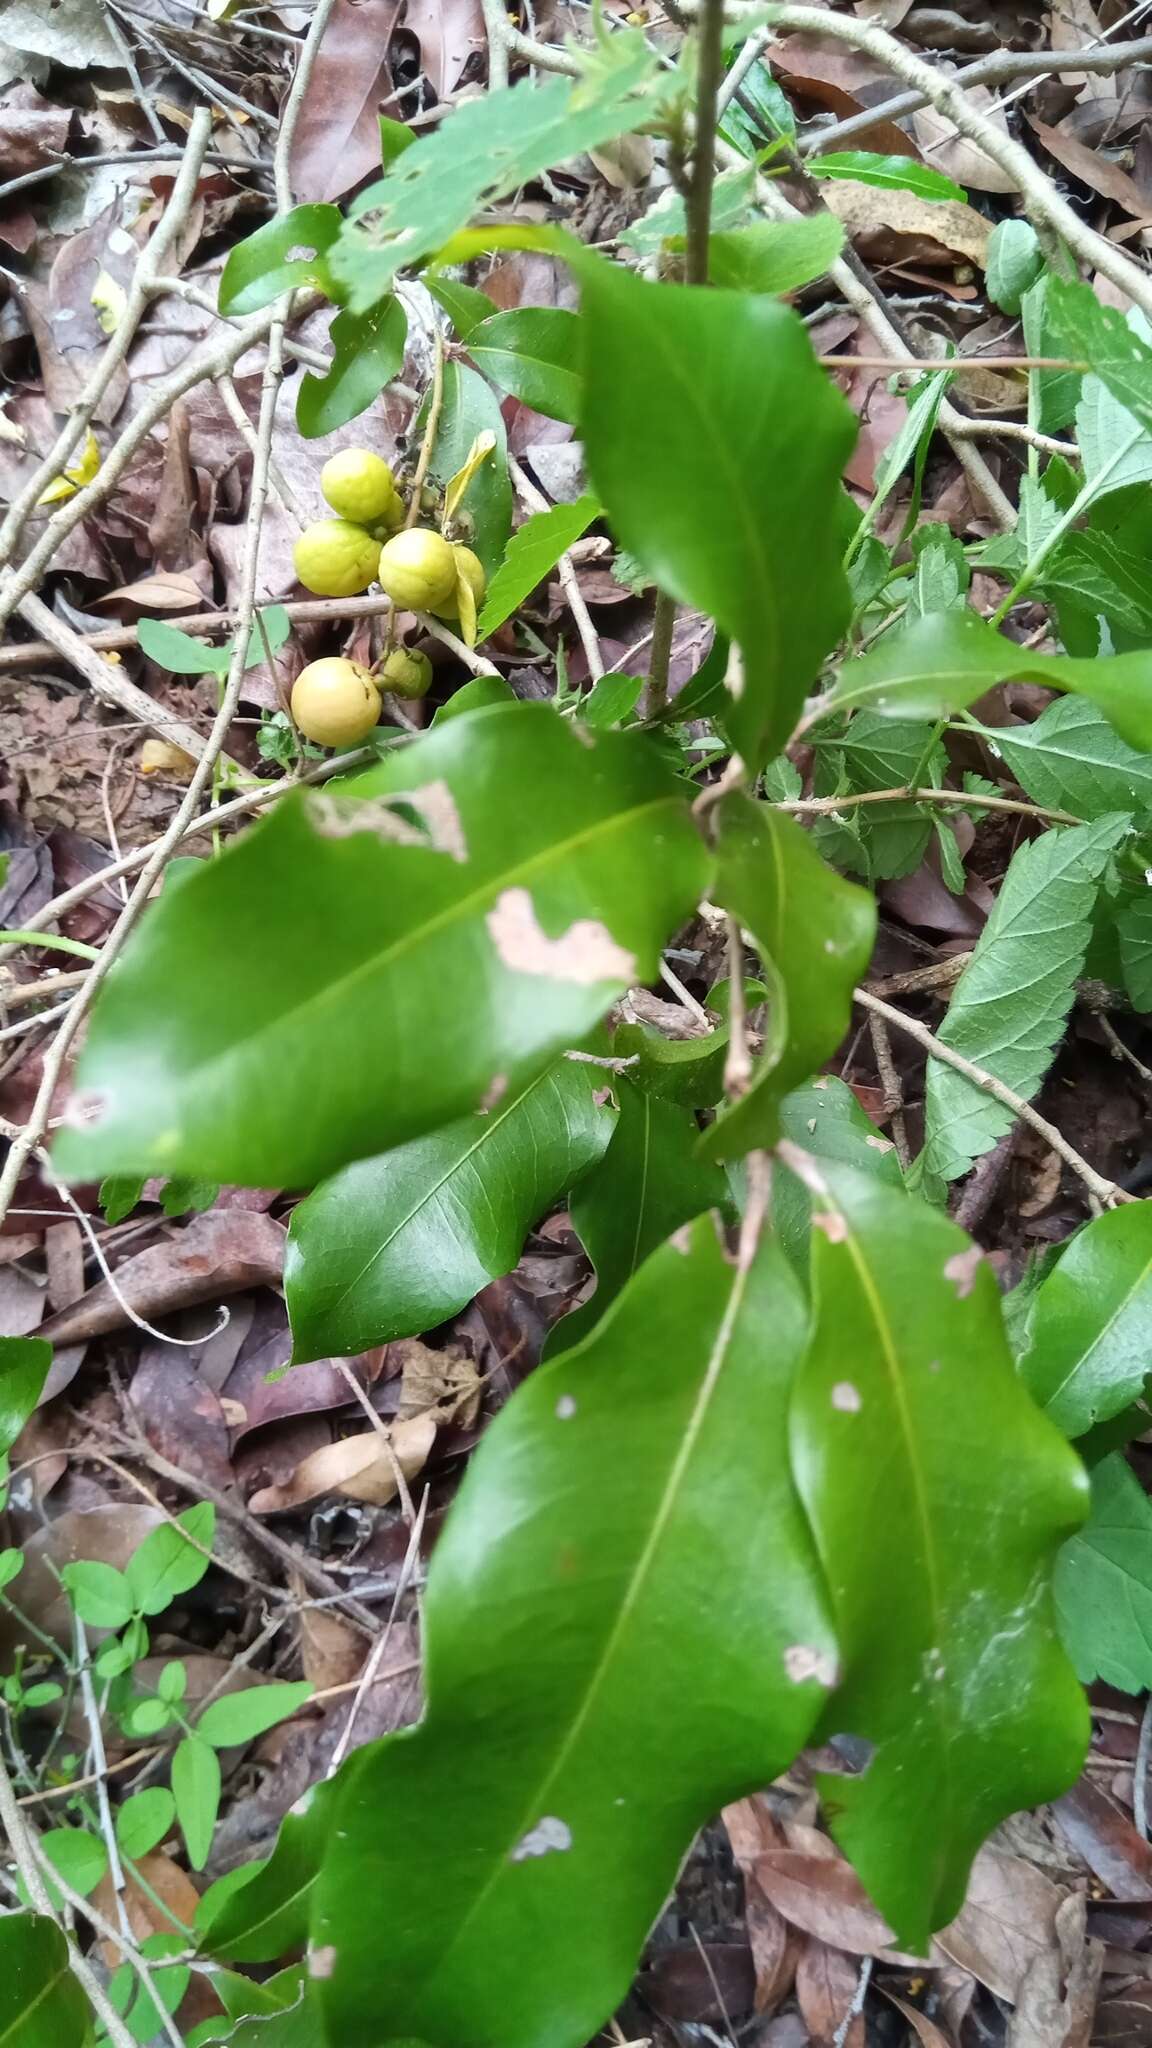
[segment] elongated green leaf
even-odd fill
[[[57,1164],[65,1174],[174,1169],[259,1186],[310,1186],[351,1160],[400,1144],[480,1107],[498,1084],[515,1089],[580,1040],[625,988],[655,972],[660,946],[696,901],[709,867],[679,789],[643,737],[612,733],[580,737],[547,707],[513,703],[456,717],[332,794],[284,798],[271,819],[153,908],[97,1006],[78,1081],[98,1107],[97,1120],[59,1134]]]
[[[766,298],[648,283],[599,260],[580,264],[586,332],[586,392],[582,429],[592,481],[623,544],[669,595],[707,611],[742,650],[742,694],[730,698],[724,714],[736,748],[752,768],[781,750],[823,657],[848,622],[851,600],[840,560],[840,474],[857,430],[849,409],[818,368],[801,322],[792,311]]]
[[[1054,1579],[1060,1631],[1078,1674],[1084,1684],[1099,1680],[1134,1694],[1152,1686],[1152,1504],[1120,1452],[1104,1459],[1091,1474],[1091,1514],[1085,1527],[1068,1541],[1060,1553]]]
[[[298,1710],[311,1697],[312,1687],[308,1682],[271,1681],[261,1685],[225,1695],[209,1703],[196,1721],[196,1734],[207,1743],[220,1747],[249,1742]]]
[[[1080,372],[1073,371],[1034,371],[1029,373],[1037,426],[1044,432],[1055,433],[1070,424],[1075,417],[1083,381]],[[1054,328],[1048,304],[1050,278],[1045,274],[1022,295],[1021,310],[1025,348],[1030,355],[1056,357],[1063,355],[1064,341]]]
[[[822,212],[802,218],[772,222],[757,221],[739,229],[712,233],[709,245],[710,277],[715,285],[739,291],[776,295],[792,292],[823,275],[839,255],[844,239],[843,227],[833,214]]]
[[[808,1734],[836,1659],[806,1532],[793,1502],[784,1441],[785,1403],[805,1324],[799,1293],[777,1248],[766,1243],[749,1270],[733,1264],[708,1217],[649,1261],[585,1345],[532,1374],[490,1428],[471,1464],[431,1563],[426,1600],[428,1713],[420,1728],[359,1753],[344,1770],[311,1933],[326,1974],[315,1973],[331,2040],[352,2041],[386,2034],[467,2048],[583,2048],[626,1991],[643,1940],[697,1826],[736,1793],[769,1782]]]
[[[46,1340],[29,1337],[0,1337],[0,1460],[9,1451],[38,1402],[52,1359],[52,1347]]]
[[[613,1116],[602,1100],[604,1073],[587,1065],[563,1059],[486,1111],[344,1170],[294,1210],[286,1252],[284,1282],[294,1339],[294,1362],[358,1351],[433,1327],[458,1311],[488,1282],[516,1266],[529,1227],[600,1158],[612,1134]]]
[[[1010,865],[992,913],[953,994],[949,1010],[937,1034],[941,1041],[1027,1099],[1036,1093],[1047,1072],[1071,1004],[1088,945],[1098,886],[1110,854],[1128,829],[1128,819],[1110,815],[1090,825],[1051,832],[1019,848]],[[918,1164],[920,1171],[949,1180],[961,1174],[1013,1124],[1013,1112],[948,1065],[930,1059],[926,1079],[925,1146]]]
[[[966,196],[962,188],[940,171],[905,156],[876,154],[863,151],[845,151],[811,156],[806,165],[809,176],[818,179],[846,179],[881,189],[906,191],[931,202],[965,201]]]
[[[404,360],[408,325],[406,312],[395,295],[390,295],[368,313],[361,316],[346,310],[335,314],[328,334],[334,352],[331,366],[321,378],[309,371],[302,377],[297,391],[296,418],[300,433],[309,439],[331,434],[366,410],[399,372]]]
[[[65,1939],[59,1927],[49,1918],[28,1913],[10,1913],[0,1918],[0,2043],[5,2048],[82,2048],[91,2036],[92,2016],[88,2003],[70,1967]]]
[[[326,258],[342,226],[339,208],[328,203],[300,205],[287,214],[273,219],[233,248],[224,267],[219,286],[218,301],[220,313],[230,317],[256,312],[291,288],[313,286],[332,298],[340,297]]]
[[[599,511],[597,500],[587,493],[571,504],[558,504],[545,511],[532,515],[518,530],[508,544],[504,559],[493,578],[478,623],[478,637],[481,641],[491,635],[553,569],[563,553],[582,535]]]
[[[217,1972],[212,1983],[227,2008],[227,2017],[205,2023],[186,2037],[189,2048],[282,2048],[317,2048],[322,2028],[311,1987],[301,1965],[295,1965],[260,1983],[228,1972]]]
[[[1124,1409],[1139,1395],[1152,1368],[1152,1205],[1141,1202],[1115,1209],[1095,1219],[1073,1239],[1035,1295],[1029,1323],[1029,1345],[1020,1361],[1020,1373],[1035,1398],[1066,1436],[1075,1438]]]
[[[135,1607],[144,1614],[159,1615],[180,1594],[198,1585],[208,1571],[211,1559],[205,1553],[210,1550],[215,1529],[215,1507],[209,1502],[201,1502],[182,1512],[176,1519],[152,1531],[128,1560],[125,1576]]]
[[[893,1141],[885,1137],[866,1114],[851,1088],[835,1075],[822,1075],[787,1095],[779,1106],[781,1135],[818,1160],[842,1164],[900,1191],[905,1182]],[[772,1188],[772,1222],[783,1247],[807,1287],[810,1267],[811,1197],[803,1181],[781,1160],[776,1160]]]
[[[221,1771],[217,1755],[212,1745],[195,1734],[179,1742],[172,1758],[171,1779],[176,1811],[185,1842],[189,1861],[193,1869],[202,1870],[209,1855],[219,1807],[221,1788]]]
[[[844,665],[831,701],[842,707],[868,705],[888,716],[938,718],[967,707],[997,683],[1013,679],[1034,682],[1051,689],[1076,693],[1095,704],[1125,741],[1143,751],[1152,751],[1152,652],[1090,659],[1036,655],[1002,636],[971,610],[956,610],[924,617],[898,636],[886,636],[871,653]]]
[[[477,368],[504,390],[544,415],[573,423],[579,416],[581,385],[578,368],[580,351],[580,317],[564,309],[525,306],[492,315],[469,331],[467,349]]]
[[[1062,698],[1051,703],[1032,724],[982,729],[993,752],[1001,757],[1022,789],[1038,804],[1071,810],[1087,821],[1125,810],[1140,818],[1152,810],[1152,758],[1128,746],[1095,707],[1081,698]]]
[[[738,794],[722,800],[717,813],[718,876],[713,895],[755,938],[771,993],[764,1044],[747,1093],[719,1116],[702,1143],[707,1157],[730,1157],[776,1140],[780,1099],[817,1070],[835,1049],[850,1022],[852,990],[867,966],[875,936],[875,899],[825,866],[798,823],[782,813]]]
[[[429,269],[422,280],[433,297],[452,320],[457,337],[464,342],[473,329],[493,313],[493,302],[485,293],[448,275]]]
[[[267,1963],[303,1945],[307,1935],[311,1898],[332,1819],[337,1787],[333,1781],[321,1781],[307,1791],[281,1824],[272,1858],[256,1866],[229,1873],[204,1895],[196,1920],[199,1945],[209,1955],[244,1963]]]
[[[479,373],[467,365],[449,362],[444,369],[442,410],[429,472],[435,481],[445,486],[466,463],[478,434],[493,434],[495,445],[470,482],[462,502],[462,531],[490,577],[504,556],[512,521],[512,494],[508,471],[506,434],[498,398]],[[423,413],[418,423],[418,432],[423,429]]]
[[[972,1858],[987,1833],[1010,1812],[1057,1795],[1078,1773],[1089,1733],[1086,1704],[1055,1634],[1050,1583],[1056,1547],[1084,1519],[1088,1490],[1080,1463],[1033,1404],[1012,1369],[993,1274],[962,1232],[933,1209],[844,1169],[788,1152],[813,1194],[814,1332],[791,1409],[794,1470],[833,1594],[843,1659],[842,1681],[824,1717],[824,1733],[849,1732],[875,1745],[863,1774],[820,1779],[830,1825],[901,1944],[923,1954],[928,1935],[959,1911]]]
[[[450,119],[406,149],[382,179],[357,196],[331,257],[331,268],[355,313],[365,312],[387,292],[398,270],[438,251],[478,213],[557,163],[641,125],[652,108],[645,91],[654,78],[655,61],[639,31],[612,36],[610,54],[601,49],[582,81],[554,77],[541,85],[530,81],[459,104]]]
[[[725,1178],[717,1167],[703,1163],[697,1155],[698,1125],[689,1109],[642,1092],[622,1076],[614,1085],[621,1109],[617,1125],[604,1157],[577,1189],[570,1204],[571,1219],[596,1270],[596,1289],[589,1300],[562,1318],[550,1335],[549,1355],[583,1341],[647,1257],[682,1225],[709,1208],[724,1209],[728,1198]]]

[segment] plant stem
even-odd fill
[[[656,599],[651,638],[648,681],[645,707],[648,718],[662,717],[668,703],[669,670],[675,617],[675,601],[663,592],[659,592]]]
[[[420,516],[422,492],[434,451],[442,410],[444,386],[444,344],[440,328],[437,324],[433,329],[434,355],[433,377],[427,418],[405,521],[406,530],[413,527]]]
[[[717,126],[717,99],[723,80],[723,49],[724,11],[723,0],[702,0],[698,28],[696,117],[691,179],[686,208],[687,238],[685,273],[687,284],[707,285],[709,270],[709,240]]]

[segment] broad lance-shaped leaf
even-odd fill
[[[937,1034],[942,1042],[1028,1099],[1043,1081],[1070,1007],[1089,941],[1098,887],[1110,854],[1129,829],[1129,819],[1111,815],[1091,825],[1050,832],[1020,848],[1012,860],[991,916],[955,989],[947,1015]],[[920,1172],[953,1180],[1012,1126],[1014,1113],[949,1065],[930,1059],[926,1079],[925,1146],[917,1166]]]
[[[858,429],[848,406],[817,365],[802,323],[791,309],[762,297],[649,282],[588,256],[579,263],[585,331],[585,394],[581,425],[591,478],[622,543],[669,595],[709,613],[741,649],[744,684],[724,713],[734,744],[752,769],[781,750],[824,657],[846,627],[852,606],[843,567],[841,473]]]
[[[852,990],[868,964],[875,935],[876,907],[871,894],[842,879],[818,857],[802,827],[779,811],[739,794],[722,799],[717,816],[718,877],[712,894],[755,938],[770,991],[764,1045],[748,1093],[722,1113],[705,1138],[703,1148],[710,1157],[728,1157],[775,1142],[780,1098],[816,1071],[836,1048],[850,1021]]]
[[[491,1108],[387,1153],[356,1163],[322,1185],[293,1211],[285,1258],[284,1285],[294,1338],[293,1362],[356,1352],[436,1326],[463,1307],[488,1282],[515,1267],[529,1227],[600,1158],[613,1133],[613,1115],[604,1100],[604,1071],[563,1059]]]
[[[494,632],[553,569],[564,552],[581,536],[600,509],[595,498],[587,493],[572,504],[559,504],[530,517],[509,541],[503,561],[492,579],[478,623],[478,640],[483,640]]]
[[[1082,1683],[1098,1680],[1133,1694],[1152,1688],[1152,1503],[1121,1453],[1106,1457],[1091,1474],[1091,1514],[1085,1526],[1064,1545],[1057,1562],[1054,1587],[1060,1631]]]
[[[458,716],[335,791],[286,796],[268,821],[155,905],[105,988],[79,1069],[76,1122],[58,1135],[56,1167],[74,1179],[132,1171],[195,1173],[254,1186],[310,1186],[350,1161],[400,1144],[503,1098],[581,1040],[624,989],[655,974],[661,946],[707,885],[708,862],[679,787],[644,737],[614,733],[579,736],[547,707],[511,703]]]
[[[1031,1393],[1065,1435],[1074,1439],[1119,1413],[1140,1395],[1152,1368],[1152,1205],[1140,1201],[1100,1215],[1076,1235],[1036,1293],[1030,1310],[1028,1347],[1020,1360],[1020,1373]]]
[[[571,1348],[588,1334],[645,1259],[681,1226],[707,1209],[728,1207],[728,1187],[721,1169],[698,1158],[699,1126],[690,1110],[642,1091],[623,1076],[614,1084],[621,1111],[607,1152],[573,1194],[569,1209],[575,1228],[596,1270],[596,1287],[590,1299],[563,1317],[549,1334],[548,1355]]]
[[[1090,659],[1036,654],[1001,635],[971,610],[953,610],[924,617],[900,633],[885,637],[870,653],[845,664],[829,704],[842,709],[863,704],[892,717],[937,719],[967,707],[998,683],[1014,679],[1080,695],[1096,705],[1122,739],[1138,750],[1152,752],[1152,650]]]
[[[317,1890],[311,1962],[332,2042],[420,2040],[431,2048],[583,2048],[627,1990],[641,1945],[697,1827],[731,1798],[772,1781],[807,1738],[837,1661],[812,1552],[788,1473],[785,1406],[806,1323],[799,1291],[777,1247],[766,1241],[748,1267],[735,1264],[706,1216],[653,1256],[582,1347],[533,1373],[492,1425],[473,1458],[432,1560],[425,1604],[428,1711],[422,1726],[359,1752],[336,1780],[339,1802]]]
[[[0,2040],[6,2048],[81,2048],[91,2037],[93,2014],[69,1963],[67,1945],[61,1930],[50,1918],[29,1913],[9,1913],[0,1918]]]
[[[52,1347],[46,1340],[32,1337],[0,1337],[0,1462],[6,1456],[39,1401],[52,1359]]]
[[[822,1776],[819,1785],[832,1830],[903,1947],[924,1954],[929,1933],[953,1918],[963,1901],[970,1863],[985,1836],[1009,1813],[1057,1796],[1078,1774],[1088,1739],[1088,1709],[1054,1630],[1051,1576],[1057,1545],[1084,1520],[1088,1489],[1080,1462],[1031,1400],[1014,1372],[1003,1330],[997,1286],[978,1249],[946,1217],[914,1199],[789,1147],[786,1156],[813,1193],[813,1335],[792,1403],[791,1445],[796,1478],[831,1588],[843,1660],[843,1679],[823,1719],[824,1736],[848,1732],[874,1745],[861,1776]]]

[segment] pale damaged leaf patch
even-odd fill
[[[486,919],[488,930],[500,959],[509,970],[587,986],[614,981],[632,982],[639,975],[635,956],[617,944],[605,925],[597,919],[579,919],[557,938],[549,938],[540,925],[530,893],[521,887],[503,891]]]
[[[572,1845],[572,1831],[563,1820],[553,1816],[545,1816],[525,1835],[511,1852],[510,1860],[515,1863],[544,1856],[550,1853],[568,1851]]]
[[[835,1686],[838,1676],[836,1660],[830,1653],[822,1652],[808,1645],[796,1644],[785,1649],[783,1662],[787,1676],[794,1683],[799,1684],[814,1680],[829,1689]]]
[[[309,799],[308,816],[318,835],[337,840],[369,832],[384,843],[423,848],[444,854],[461,863],[467,860],[468,850],[457,806],[446,781],[439,779],[413,791],[400,792],[386,798],[352,798],[323,793]],[[412,824],[397,812],[400,805],[416,813],[424,828]]]

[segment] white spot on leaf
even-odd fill
[[[972,1293],[983,1256],[980,1247],[973,1245],[955,1254],[946,1261],[943,1269],[944,1277],[954,1283],[958,1298],[964,1300]]]
[[[836,1382],[831,1391],[831,1401],[834,1408],[843,1413],[858,1413],[862,1406],[862,1399],[858,1390],[851,1382]]]
[[[488,1114],[497,1106],[507,1092],[508,1078],[503,1074],[497,1074],[491,1080],[478,1106],[478,1114]]]
[[[865,1138],[865,1145],[883,1154],[890,1152],[894,1149],[893,1142],[873,1133]]]
[[[837,1682],[837,1668],[834,1656],[806,1645],[791,1645],[784,1651],[784,1665],[787,1676],[794,1683],[803,1683],[813,1679],[829,1689]]]
[[[337,1958],[337,1951],[334,1945],[329,1944],[310,1949],[308,1956],[308,1973],[313,1980],[328,1980],[333,1972]]]
[[[544,976],[559,981],[588,986],[607,981],[633,982],[639,974],[635,957],[619,946],[603,923],[593,919],[576,920],[559,938],[549,938],[540,925],[530,893],[521,887],[502,891],[486,920],[491,939],[503,964],[514,972]]]
[[[670,1243],[673,1249],[683,1256],[689,1256],[692,1248],[692,1231],[689,1223],[679,1227],[671,1236]]]
[[[545,1816],[526,1834],[511,1852],[510,1860],[515,1863],[544,1856],[549,1853],[569,1850],[572,1845],[571,1830],[563,1820],[552,1816]]]
[[[315,260],[317,253],[316,247],[309,245],[293,245],[286,253],[284,262],[309,261]]]
[[[577,1414],[577,1402],[571,1395],[565,1394],[560,1397],[556,1404],[555,1412],[558,1419],[565,1420],[571,1419]]]

